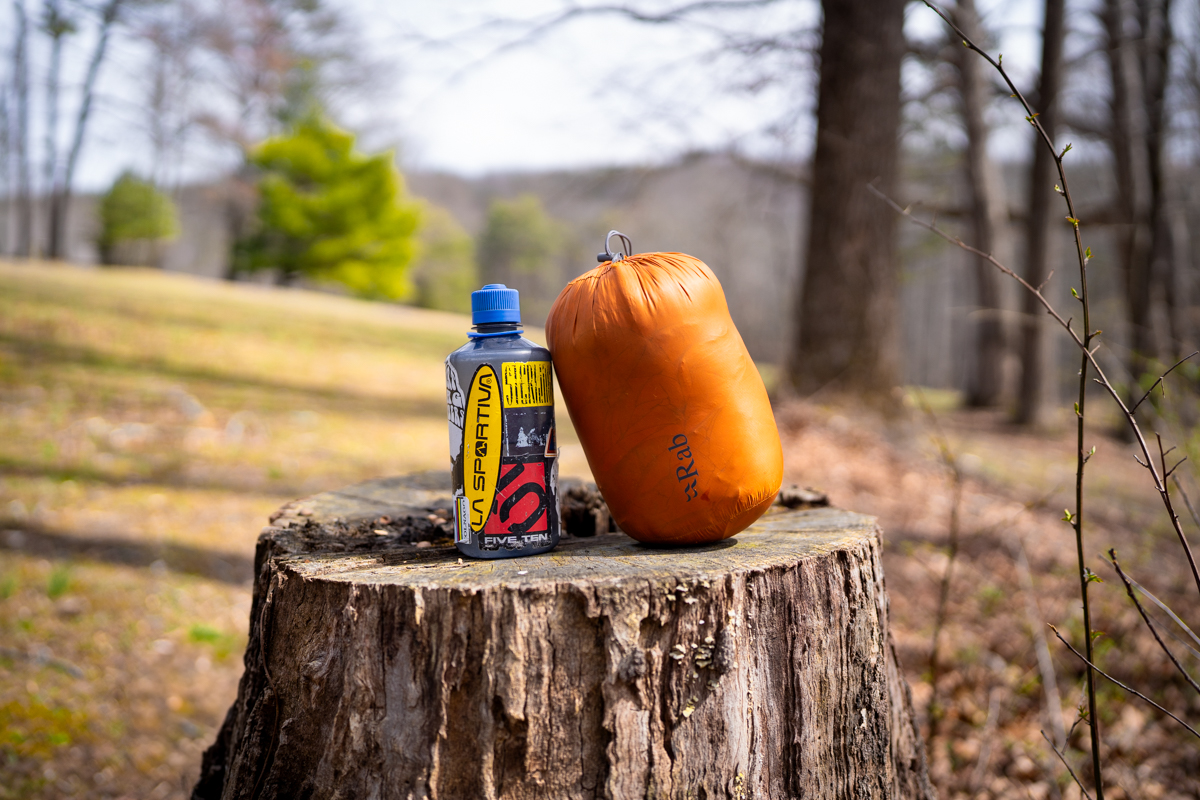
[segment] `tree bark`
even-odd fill
[[[872,518],[828,508],[771,514],[733,540],[704,548],[651,549],[617,533],[566,539],[553,553],[520,559],[465,562],[448,542],[450,503],[448,475],[428,474],[371,482],[284,506],[259,539],[250,635],[238,697],[204,760],[193,797],[607,798],[933,798],[907,686],[900,674],[890,636],[877,526]]]
[[[797,304],[799,318],[788,362],[788,378],[795,388],[806,395],[825,387],[888,399],[898,380],[897,291],[897,256],[894,232],[895,215],[882,213],[880,203],[866,188],[871,183],[886,194],[893,194],[897,168],[900,109],[900,67],[904,52],[902,0],[824,0],[817,117],[808,248]]]
[[[1034,426],[1045,425],[1054,390],[1053,382],[1047,382],[1048,372],[1052,375],[1053,360],[1048,364],[1043,310],[1030,292],[1023,293],[1023,309],[1021,355],[1022,372],[1016,419],[1019,423]],[[1056,180],[1053,158],[1041,140],[1035,136],[1033,140],[1034,150],[1030,181],[1030,194],[1026,260],[1024,278],[1034,286],[1041,286],[1047,278],[1047,265],[1054,224],[1061,217],[1051,208],[1055,200],[1053,187]],[[1037,98],[1040,122],[1053,142],[1055,135],[1062,75],[1062,54],[1064,34],[1064,0],[1046,0],[1043,33],[1043,51]]]
[[[988,84],[983,71],[984,62],[966,47],[956,46],[953,51],[958,74],[961,112],[967,137],[965,167],[970,195],[973,245],[1007,263],[1006,255],[998,250],[1006,224],[1007,211],[1001,177],[987,152],[988,129],[984,116],[987,104]],[[967,394],[968,405],[975,407],[993,407],[1000,403],[1003,392],[1002,380],[1005,340],[998,273],[986,259],[975,257],[973,261],[976,286],[976,310],[978,322],[975,327],[976,347],[975,367]],[[974,41],[982,42],[984,37],[974,0],[958,0],[955,13],[959,27]]]

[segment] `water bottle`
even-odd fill
[[[548,350],[524,338],[520,326],[519,292],[500,284],[490,284],[472,293],[472,331],[466,344],[448,356],[445,365],[455,519],[455,545],[465,555],[481,558],[502,558],[531,555],[548,551],[559,542],[561,513],[557,481],[557,454],[551,356]]]

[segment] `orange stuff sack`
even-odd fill
[[[751,525],[772,503],[781,485],[783,465],[780,440],[764,384],[730,316],[720,283],[704,262],[680,253],[646,253],[606,262],[568,284],[552,306],[545,330],[561,392],[598,486],[621,529],[641,542],[679,545],[712,542],[729,537]]]

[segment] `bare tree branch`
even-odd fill
[[[988,53],[973,42],[951,19],[943,10],[929,0],[924,0],[925,5],[935,12],[960,38],[965,46],[985,59],[1000,75],[1010,90],[1012,95],[1019,101],[1026,113],[1026,119],[1036,130],[1039,136],[1054,155],[1055,163],[1062,185],[1060,190],[1068,207],[1069,219],[1073,224],[1078,258],[1082,268],[1087,261],[1079,230],[1079,220],[1069,188],[1063,163],[1063,159],[1070,146],[1060,152],[1056,150],[1055,144],[1040,123],[1037,113],[1021,91],[1016,86],[1002,65],[1001,60],[993,59]],[[1091,330],[1085,330],[1085,339],[1090,339],[1092,335]],[[1086,296],[1086,279],[1082,288]]]
[[[1200,647],[1200,637],[1169,607],[1143,586],[1135,578],[1129,577],[1130,582],[1145,596],[1149,599],[1168,615],[1192,640],[1196,645]],[[1182,640],[1168,629],[1168,633],[1191,651],[1196,658],[1200,659],[1200,651],[1192,648],[1190,644]]]
[[[1055,626],[1050,625],[1056,636],[1064,645],[1068,647],[1075,656],[1096,672],[1127,692],[1141,699],[1159,710],[1176,721],[1196,737],[1200,739],[1200,733],[1189,724],[1173,713],[1141,693],[1116,679],[1098,667],[1077,650],[1063,637]]]
[[[1067,770],[1073,780],[1080,789],[1084,797],[1088,800],[1092,800],[1091,796],[1081,782],[1065,758],[1063,754],[1054,743],[1049,740],[1044,731],[1040,731],[1041,735]]]
[[[492,20],[456,36],[471,35],[499,27],[521,26],[524,30],[518,37],[498,46],[488,53],[459,70],[451,80],[457,78],[488,61],[510,51],[531,45],[555,30],[577,19],[601,16],[617,17],[642,24],[661,25],[677,23],[707,12],[725,12],[761,8],[779,4],[785,0],[695,0],[661,12],[645,12],[631,5],[619,4],[606,4],[592,5],[569,3],[564,10],[550,15],[532,23],[507,19]],[[720,33],[728,33],[722,29],[716,29]]]
[[[676,22],[686,17],[707,12],[743,11],[750,8],[761,8],[778,4],[785,0],[696,0],[659,13],[649,13],[625,4],[581,5],[570,4],[566,12],[561,13],[560,18],[571,19],[581,16],[601,15],[605,14],[622,16],[633,21],[656,24],[664,24]]]
[[[1177,489],[1183,498],[1186,506],[1193,520],[1198,527],[1200,527],[1200,515],[1193,506],[1189,496],[1184,489],[1177,476],[1174,480]]]
[[[1157,629],[1138,599],[1129,580],[1120,565],[1115,555],[1115,549],[1110,548],[1108,552],[1110,561],[1121,579],[1130,598],[1160,647],[1196,692],[1200,694],[1200,686],[1180,663],[1173,653],[1165,644],[1159,634]]]
[[[1192,353],[1182,358],[1158,377],[1154,383],[1137,402],[1130,407],[1130,412],[1135,412],[1140,405],[1149,397],[1155,388],[1162,384],[1166,376],[1189,359],[1198,354],[1200,351],[1193,351]],[[1163,391],[1165,397],[1165,383]]]
[[[51,188],[49,234],[53,253],[66,253],[65,238],[67,234],[74,177],[87,132],[87,128],[95,95],[95,88],[101,67],[104,62],[113,28],[119,17],[124,0],[109,0],[101,10],[98,37],[90,58],[68,153],[60,185]]]
[[[1018,281],[1033,294],[1034,299],[1066,330],[1081,352],[1078,395],[1074,408],[1077,420],[1077,463],[1075,489],[1075,512],[1067,511],[1065,519],[1074,529],[1080,583],[1086,656],[1076,653],[1087,665],[1086,676],[1094,786],[1098,800],[1103,800],[1103,780],[1101,772],[1100,733],[1094,677],[1093,648],[1089,586],[1093,576],[1085,561],[1083,536],[1084,475],[1087,462],[1095,450],[1085,453],[1085,408],[1089,366],[1095,369],[1101,383],[1120,408],[1142,451],[1145,467],[1150,473],[1188,560],[1198,592],[1200,592],[1200,572],[1173,507],[1167,480],[1178,464],[1168,470],[1159,440],[1161,474],[1154,464],[1148,444],[1132,411],[1128,408],[1096,359],[1098,347],[1092,347],[1092,340],[1101,333],[1091,327],[1087,267],[1091,252],[1083,247],[1079,215],[1076,211],[1064,165],[1064,158],[1071,148],[1070,143],[1060,151],[1040,121],[1037,113],[1003,68],[1001,56],[994,59],[974,42],[949,16],[929,0],[925,2],[961,39],[964,46],[981,56],[995,69],[1026,112],[1026,119],[1034,128],[1053,159],[1061,184],[1054,189],[1063,197],[1068,213],[1066,219],[1072,226],[1079,270],[1080,292],[1072,288],[1072,294],[1082,305],[1082,334],[1075,333],[1070,320],[1064,320],[1037,288],[1002,265],[989,253],[985,254],[942,232],[932,223],[922,225],[932,232],[987,261]],[[894,208],[912,219],[911,215],[888,198],[885,198]]]
[[[1040,290],[989,254],[981,251],[940,228],[934,223],[927,222],[913,215],[910,208],[903,207],[871,185],[867,185],[868,190],[891,207],[895,211],[919,226],[962,249],[980,257],[1023,286],[1067,333],[1099,376],[1096,382],[1103,387],[1118,406],[1127,423],[1130,427],[1145,458],[1137,462],[1150,472],[1155,488],[1168,511],[1175,531],[1185,552],[1198,591],[1200,591],[1200,572],[1190,546],[1183,532],[1178,516],[1174,511],[1167,485],[1156,466],[1144,434],[1131,411],[1107,376],[1096,357],[1096,353],[1074,329],[1070,320],[1063,317],[1045,297]]]

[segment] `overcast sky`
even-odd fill
[[[718,60],[719,36],[704,25],[650,26],[612,17],[587,17],[559,26],[528,43],[522,35],[538,21],[553,17],[563,4],[554,0],[522,3],[469,0],[452,4],[430,4],[402,19],[393,11],[394,28],[379,30],[384,39],[409,25],[436,39],[454,43],[448,46],[412,46],[402,51],[404,111],[400,121],[410,164],[476,174],[499,169],[530,169],[660,161],[683,151],[721,147],[747,137],[767,126],[790,105],[809,105],[811,89],[802,72],[783,83],[765,86],[756,93],[735,90],[735,83],[752,76],[738,59]],[[730,26],[774,25],[780,28],[816,28],[819,20],[816,3],[789,3],[768,13],[725,18]],[[485,21],[507,17],[528,21],[523,24],[485,25]]]
[[[502,18],[545,19],[565,5],[557,0],[526,1],[470,0],[432,4],[390,4],[383,0],[358,0],[368,16],[389,21],[372,27],[378,51],[387,50],[389,42],[407,42],[404,32],[416,30],[433,39],[454,43],[445,47],[404,45],[399,48],[402,102],[394,119],[404,139],[407,164],[473,174],[498,170],[657,162],[688,150],[719,148],[734,144],[750,152],[804,154],[811,149],[813,97],[815,87],[800,69],[753,94],[741,85],[757,78],[752,62],[712,57],[719,38],[704,26],[652,26],[610,17],[590,17],[567,24],[527,45],[504,50],[501,43],[519,40],[520,26],[492,28],[483,22]],[[1006,63],[1019,75],[1036,74],[1040,7],[1037,0],[985,0],[980,4],[990,23],[1001,26]],[[819,3],[790,3],[756,16],[727,14],[718,21],[726,29],[782,30],[809,27],[815,32],[819,25]],[[910,36],[938,36],[942,23],[925,6],[909,5],[907,29]],[[789,112],[802,114],[796,125],[784,126],[791,139],[762,135],[763,130],[788,117]]]
[[[470,175],[501,171],[662,162],[689,150],[736,146],[750,154],[803,156],[811,148],[813,76],[800,57],[764,68],[765,62],[719,56],[720,37],[742,30],[811,30],[815,33],[819,20],[818,2],[783,2],[753,15],[741,13],[688,25],[654,26],[592,15],[560,26],[529,42],[525,33],[567,6],[566,0],[458,0],[436,3],[420,0],[341,0],[347,16],[359,26],[376,80],[370,97],[346,99],[343,118],[361,131],[366,147],[397,147],[405,169],[438,169]],[[104,188],[125,168],[146,169],[147,145],[136,124],[145,78],[136,52],[118,42],[103,77],[103,92],[79,178],[82,189]],[[1037,72],[1040,0],[984,0],[980,4],[991,27],[1000,31],[1006,66],[1025,78]],[[199,146],[189,149],[187,179],[204,178],[229,168],[230,155]],[[75,36],[65,62],[64,116],[74,115],[75,97],[70,90],[82,74],[82,55],[91,44]],[[928,9],[915,2],[908,7],[907,33],[924,37],[937,35],[941,24]],[[0,7],[0,36],[12,30],[11,6]],[[35,145],[40,146],[39,109],[33,111]],[[770,135],[763,131],[782,120],[785,124]],[[672,7],[674,0],[660,0],[658,8]],[[655,8],[655,0],[643,0],[642,7]]]

